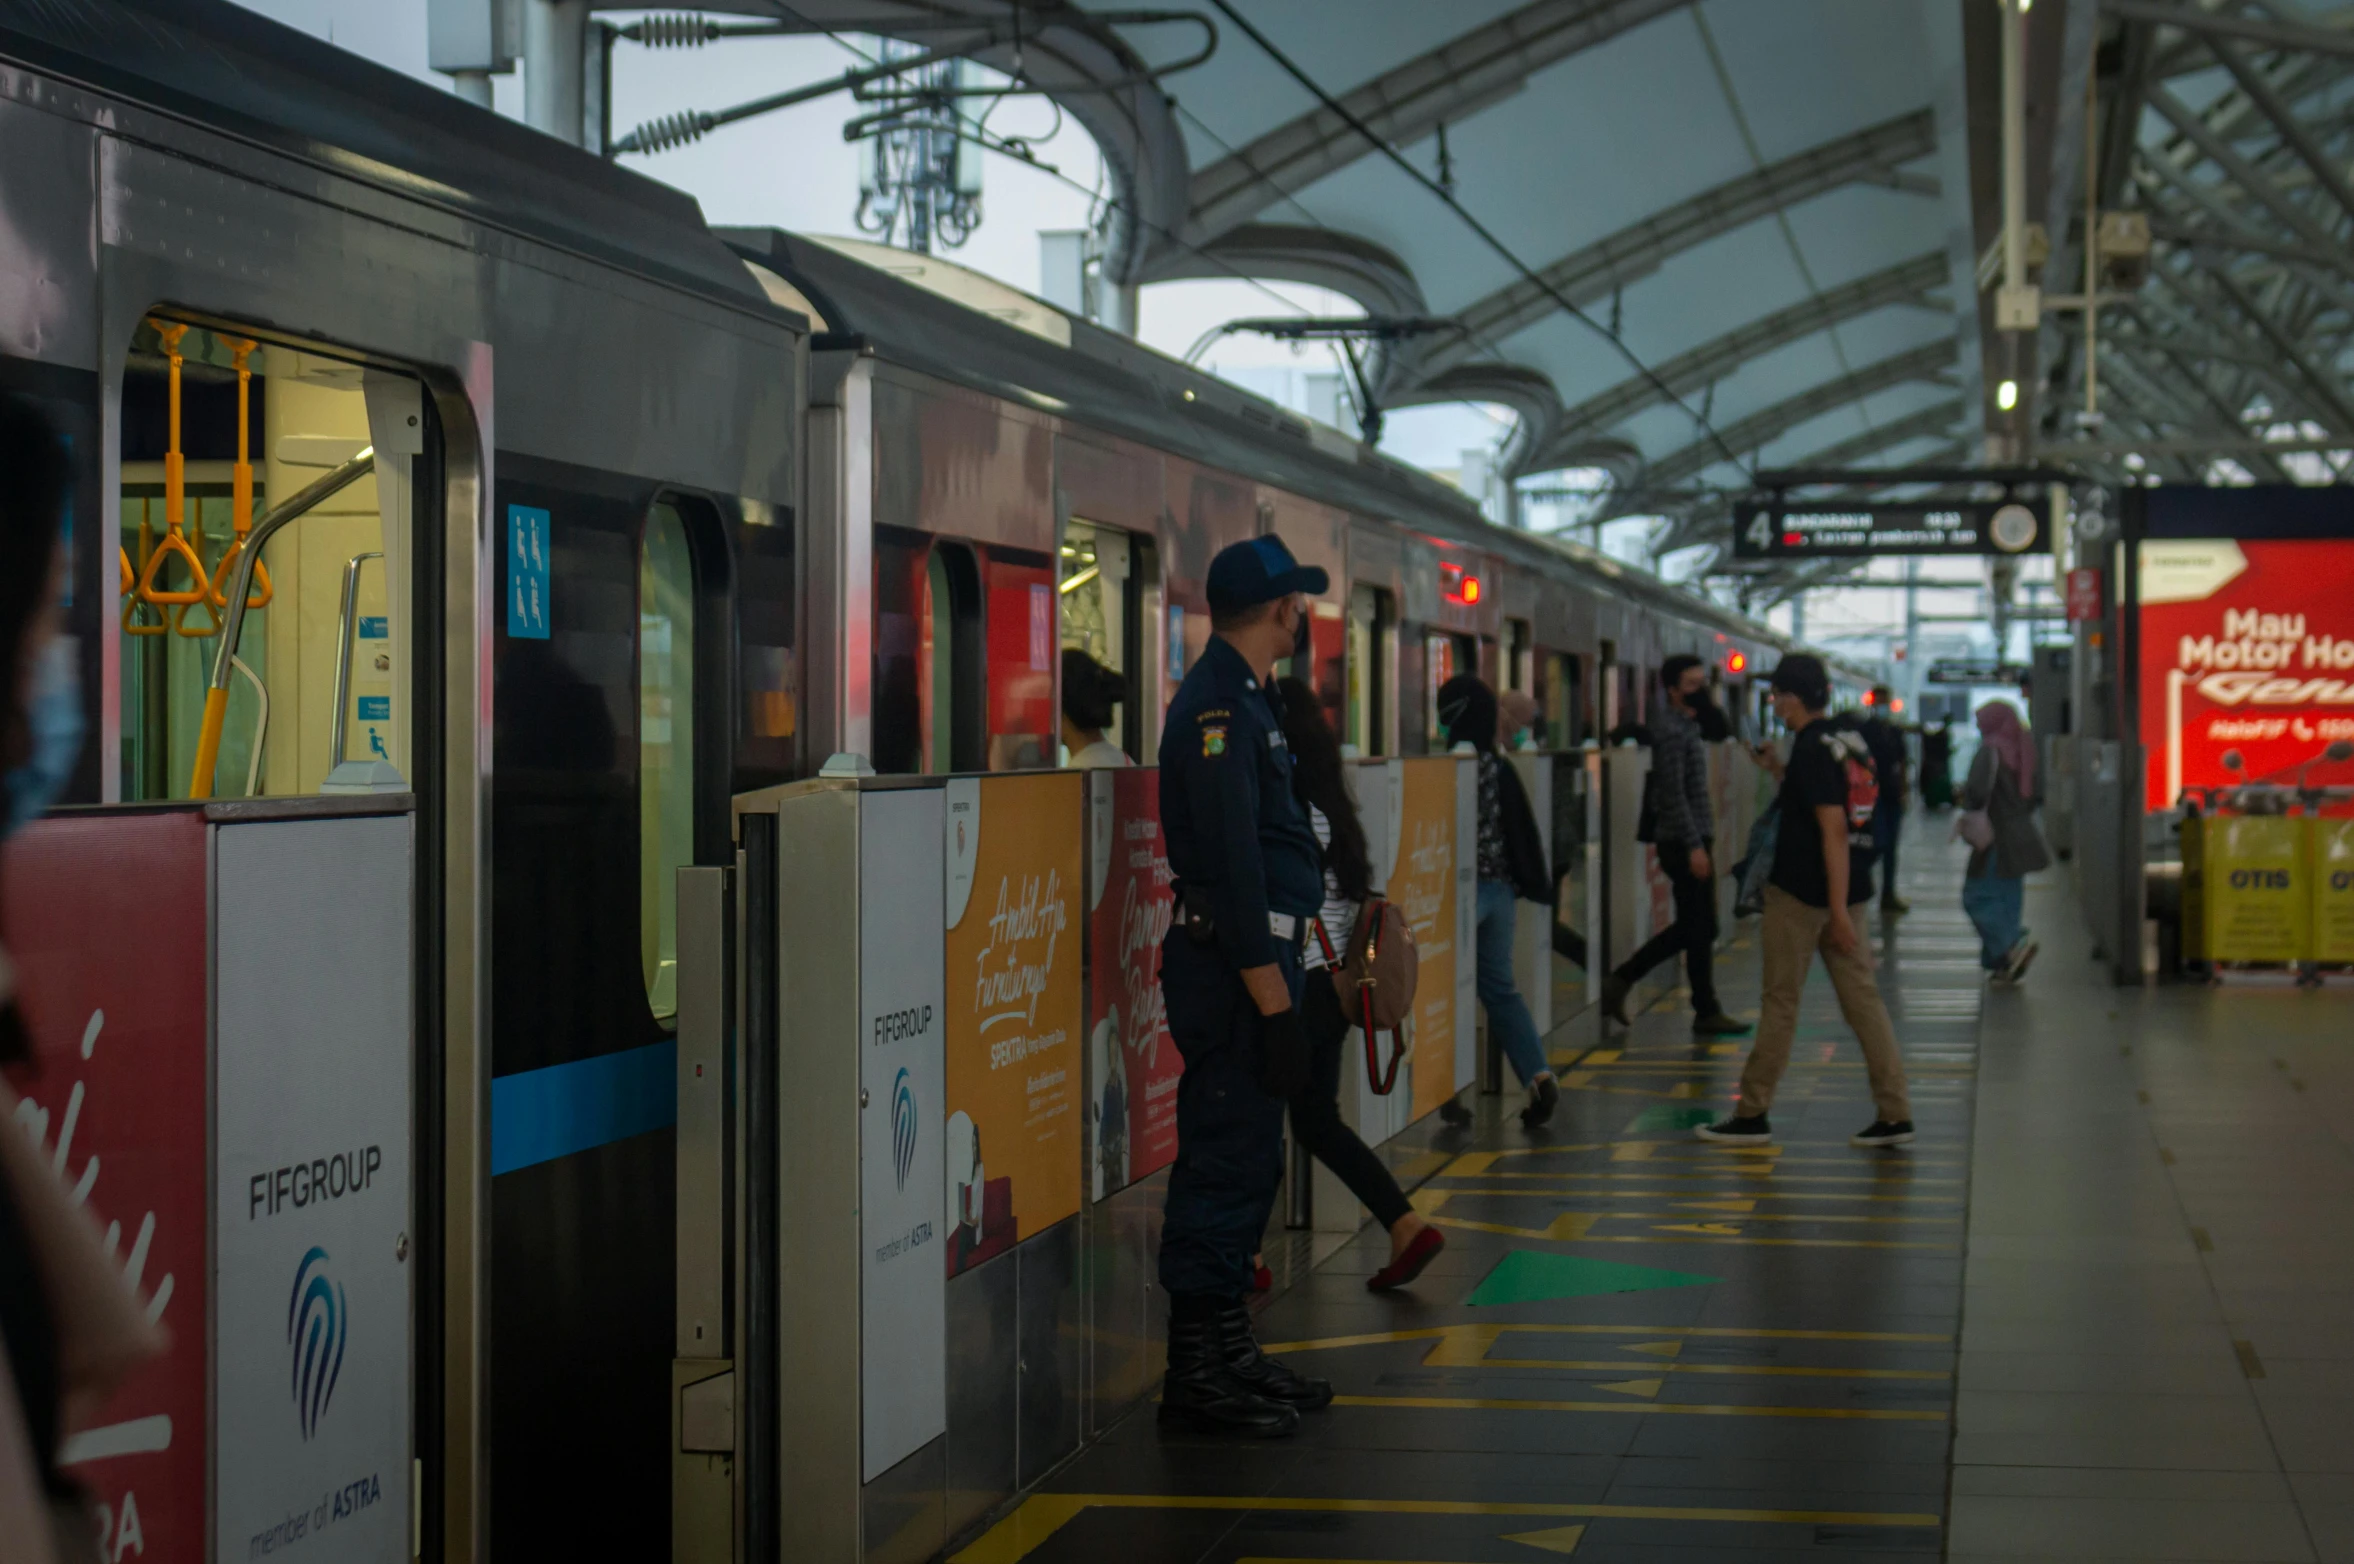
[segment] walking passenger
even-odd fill
[[[1066,765],[1083,769],[1129,766],[1129,757],[1105,736],[1114,718],[1114,710],[1125,698],[1125,680],[1080,648],[1064,648],[1061,657],[1061,738],[1068,755]]]
[[[1205,581],[1214,634],[1168,708],[1159,753],[1160,809],[1179,915],[1162,946],[1161,980],[1169,1030],[1184,1060],[1177,1105],[1178,1148],[1167,1191],[1157,1275],[1170,1300],[1167,1371],[1159,1416],[1162,1423],[1278,1438],[1296,1431],[1299,1412],[1330,1405],[1331,1386],[1299,1375],[1258,1349],[1246,1300],[1255,1251],[1268,1225],[1283,1170],[1282,1121],[1287,1100],[1306,1086],[1310,1049],[1302,1012],[1302,954],[1324,896],[1318,843],[1294,789],[1271,670],[1279,660],[1306,650],[1311,595],[1328,589],[1326,571],[1298,565],[1278,538],[1263,535],[1220,551]]]
[[[1529,1128],[1546,1124],[1556,1108],[1559,1090],[1526,1004],[1517,991],[1513,968],[1516,939],[1516,900],[1525,899],[1552,907],[1555,894],[1534,816],[1516,771],[1496,750],[1498,706],[1494,691],[1477,676],[1466,674],[1449,679],[1438,691],[1437,710],[1451,744],[1468,742],[1477,754],[1477,907],[1476,988],[1491,1031],[1530,1096],[1520,1118]]]
[[[1862,1047],[1877,1119],[1851,1139],[1859,1146],[1895,1146],[1914,1139],[1906,1076],[1889,1015],[1876,985],[1872,955],[1849,911],[1872,898],[1869,850],[1854,838],[1850,811],[1869,757],[1859,736],[1836,727],[1827,715],[1831,687],[1824,664],[1814,656],[1785,656],[1770,678],[1775,713],[1795,735],[1788,761],[1780,766],[1779,831],[1762,918],[1763,996],[1757,1037],[1746,1062],[1734,1115],[1694,1131],[1703,1140],[1752,1145],[1771,1143],[1768,1111],[1793,1046],[1802,987],[1816,952],[1823,956],[1843,1015]]]
[[[1981,938],[1981,965],[1997,982],[2015,983],[2023,978],[2039,950],[2022,923],[2024,876],[2048,866],[2052,859],[2035,820],[2036,755],[2033,737],[2012,702],[1996,700],[1979,707],[1975,715],[1982,740],[1962,789],[1962,833],[1973,848],[1962,891],[1963,906]]]
[[[1921,794],[1925,808],[1938,812],[1952,806],[1954,792],[1951,776],[1952,737],[1950,723],[1940,722],[1922,728]]]
[[[1645,974],[1683,952],[1693,1012],[1693,1035],[1723,1037],[1745,1035],[1751,1028],[1723,1012],[1713,982],[1713,946],[1718,930],[1716,885],[1713,869],[1713,817],[1708,791],[1708,756],[1700,717],[1713,709],[1704,663],[1696,657],[1680,653],[1665,660],[1660,675],[1666,698],[1650,725],[1652,761],[1640,840],[1654,843],[1661,868],[1671,884],[1676,919],[1605,978],[1601,1001],[1604,1014],[1621,1025],[1630,1025],[1624,1003]]]
[[[1899,839],[1909,784],[1909,759],[1902,728],[1894,720],[1894,692],[1886,685],[1872,688],[1870,710],[1859,727],[1875,767],[1878,793],[1871,824],[1880,884],[1879,909],[1884,916],[1902,915],[1911,908],[1898,894],[1895,883]]]
[[[1328,959],[1348,952],[1360,910],[1374,892],[1366,837],[1344,774],[1338,744],[1312,691],[1300,679],[1279,680],[1283,729],[1293,759],[1295,787],[1323,852],[1325,898],[1318,919],[1323,937],[1307,945],[1303,1011],[1311,1050],[1308,1084],[1289,1101],[1291,1122],[1296,1140],[1340,1178],[1390,1236],[1390,1262],[1367,1281],[1369,1291],[1391,1291],[1411,1283],[1444,1247],[1444,1236],[1413,1209],[1387,1165],[1341,1118],[1338,1097],[1343,1045],[1353,1024],[1343,1011]]]

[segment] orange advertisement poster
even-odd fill
[[[1419,1119],[1455,1093],[1458,924],[1456,903],[1457,761],[1448,756],[1404,760],[1397,863],[1385,895],[1398,905],[1412,927],[1419,958],[1412,1036],[1412,1118]]]
[[[1081,1209],[1083,778],[1074,772],[957,779],[948,784],[946,800],[946,1029],[948,1269],[952,1275],[1012,1247]]]

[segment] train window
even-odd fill
[[[1425,739],[1431,753],[1447,749],[1438,709],[1438,690],[1457,673],[1477,672],[1477,646],[1471,637],[1434,632],[1424,636]]]
[[[1133,594],[1131,547],[1128,535],[1074,518],[1067,523],[1057,562],[1059,581],[1059,643],[1062,648],[1081,650],[1107,669],[1128,676]],[[1105,736],[1132,755],[1130,705],[1134,704],[1134,679],[1126,678],[1131,700],[1113,709],[1113,722]]]
[[[1345,649],[1345,716],[1340,730],[1345,741],[1366,757],[1388,754],[1392,682],[1391,651],[1394,641],[1394,615],[1387,592],[1361,585],[1352,590],[1346,626]]]
[[[988,735],[987,768],[995,772],[1051,766],[1059,723],[1053,704],[1057,655],[1055,583],[1051,560],[1025,551],[992,549],[987,560],[987,648],[986,671]]]
[[[1506,627],[1506,687],[1512,690],[1532,693],[1535,673],[1532,629],[1526,621],[1510,620]]]
[[[1569,654],[1549,653],[1545,655],[1542,693],[1545,727],[1544,746],[1554,749],[1569,749],[1583,742],[1581,671],[1578,658]]]
[[[639,552],[637,661],[638,681],[641,958],[650,1006],[658,1020],[676,1014],[677,960],[676,869],[693,863],[694,782],[694,574],[684,519],[672,504],[658,501],[647,518]]]
[[[872,726],[873,764],[882,774],[940,773],[981,769],[984,744],[979,680],[983,668],[979,580],[972,551],[964,545],[880,527],[875,535],[875,622]]]
[[[408,768],[405,655],[413,455],[422,450],[423,397],[416,381],[328,355],[153,316],[137,329],[125,368],[121,401],[119,578],[121,757],[119,796],[126,801],[316,793],[344,760],[384,762],[403,776]],[[208,686],[222,642],[232,578],[251,528],[273,507],[366,454],[373,465],[273,536],[252,579],[209,779],[198,778]]]

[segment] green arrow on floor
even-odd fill
[[[1476,1308],[1605,1294],[1716,1284],[1719,1278],[1577,1256],[1513,1249],[1492,1269],[1465,1303]]]

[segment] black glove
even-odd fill
[[[1300,1013],[1295,1006],[1278,1013],[1261,1016],[1258,1079],[1262,1090],[1272,1097],[1288,1100],[1306,1087],[1310,1070],[1310,1045]]]

